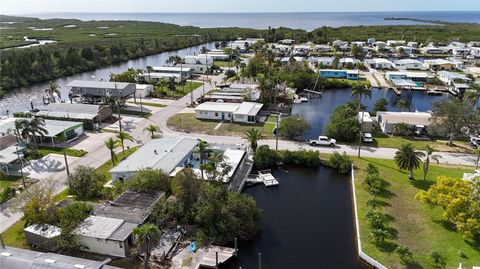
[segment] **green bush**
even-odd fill
[[[270,168],[275,165],[278,157],[277,152],[271,149],[266,145],[261,145],[263,146],[258,147],[255,153],[254,158],[255,167],[260,170],[263,169]]]
[[[308,166],[316,166],[320,165],[321,162],[318,151],[308,150],[292,151],[288,150],[284,150],[279,152],[279,160],[285,164],[292,164]]]
[[[348,174],[351,170],[352,162],[345,152],[342,154],[338,154],[340,153],[336,152],[329,156],[328,164],[339,172],[344,174]]]
[[[0,203],[2,203],[14,197],[15,195],[15,191],[14,189],[10,187],[6,187],[1,193],[0,191]]]

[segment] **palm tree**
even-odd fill
[[[24,137],[26,136],[30,138],[30,142],[33,142],[35,153],[38,149],[38,146],[36,137],[38,136],[42,137],[48,134],[48,130],[44,128],[45,124],[45,120],[42,118],[33,116],[28,122],[28,124],[23,128],[22,133]]]
[[[471,104],[473,107],[474,105],[474,110],[477,111],[480,101],[480,84],[478,84],[472,83],[470,86],[470,91],[466,92],[464,96],[464,100]]]
[[[151,83],[151,71],[153,71],[153,67],[151,66],[146,66],[146,70],[148,73],[149,79],[148,83]]]
[[[146,131],[150,133],[151,135],[150,134],[151,139],[154,139],[155,137],[155,132],[160,132],[160,127],[156,125],[151,124],[151,125],[148,126],[144,128],[144,131]]]
[[[59,98],[60,100],[61,96],[61,93],[60,88],[56,82],[57,81],[50,81],[50,83],[49,87],[44,91],[48,94],[49,98],[55,102],[55,93]]]
[[[436,161],[438,165],[439,161],[439,159],[443,157],[442,156],[434,154],[434,153],[436,149],[433,147],[429,145],[427,145],[426,148],[426,155],[425,153],[426,158],[424,164],[424,175],[423,179],[425,180],[428,172],[430,161],[430,159]]]
[[[371,98],[371,90],[365,85],[360,85],[356,84],[352,89],[352,91],[351,95],[353,96],[357,96],[358,98],[358,104],[357,113],[359,113],[361,109],[361,105],[362,97],[366,97]],[[362,129],[363,121],[364,111],[362,111],[362,117],[361,124],[359,132],[358,154],[358,157],[360,157],[361,150],[362,134]]]
[[[400,148],[395,154],[394,159],[399,169],[404,170],[408,170],[409,172],[409,178],[411,181],[414,177],[413,174],[413,170],[419,167],[421,163],[421,158],[425,156],[425,154],[421,152],[415,150],[413,145],[409,143],[405,143],[407,144],[402,144]]]
[[[432,250],[430,254],[430,258],[433,262],[434,264],[434,268],[443,268],[446,262],[444,257],[440,252],[433,250]]]
[[[119,145],[120,143],[120,141],[111,137],[105,141],[105,145],[110,151],[111,158],[112,164],[115,164],[115,161],[116,155],[114,151]]]
[[[371,229],[370,232],[369,236],[373,242],[377,245],[381,245],[386,242],[385,241],[390,235],[388,231],[386,229],[382,228],[373,228],[375,229]]]
[[[150,259],[151,249],[157,245],[159,240],[161,236],[161,232],[156,225],[149,223],[133,229],[133,233],[136,238],[136,243],[138,251],[145,254],[144,267],[146,269],[148,269],[149,259]]]
[[[125,146],[124,144],[125,140],[133,141],[134,140],[132,136],[129,133],[125,132],[121,132],[117,133],[116,137],[119,139],[121,147],[122,147],[122,155],[124,155]]]
[[[259,129],[255,128],[251,128],[244,133],[246,139],[250,142],[250,146],[253,152],[255,152],[258,146],[258,140],[260,140],[264,138],[264,137]]]
[[[399,255],[400,259],[403,263],[406,263],[412,260],[413,258],[413,254],[409,249],[408,247],[404,246],[398,246],[395,250],[395,252]]]
[[[196,150],[193,152],[199,154],[200,158],[200,167],[202,178],[203,180],[204,178],[204,165],[206,161],[208,158],[208,156],[211,151],[212,150],[208,148],[208,143],[204,141],[200,141],[197,146]]]
[[[480,147],[476,149],[475,148],[474,152],[477,156],[476,163],[476,168],[474,169],[478,170],[480,163]]]
[[[29,123],[29,121],[25,119],[16,119],[14,123],[14,133],[16,137],[17,143],[21,142],[23,140],[22,131]]]
[[[396,106],[399,110],[401,113],[404,109],[408,108],[408,103],[403,99],[399,99],[401,100],[397,101]]]

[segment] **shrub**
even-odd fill
[[[308,150],[302,150],[296,151],[284,150],[279,152],[279,159],[285,164],[292,164],[308,166],[318,166],[321,162],[318,151]]]
[[[303,135],[310,129],[310,125],[302,116],[297,114],[297,115],[288,116],[281,121],[278,129],[280,133],[280,135],[287,138],[288,139],[292,140]]]
[[[262,169],[269,168],[275,165],[276,162],[278,157],[276,151],[272,150],[266,145],[261,145],[263,146],[258,147],[255,153],[254,158],[254,162],[257,169]]]
[[[140,171],[126,181],[127,188],[138,192],[163,191],[167,193],[171,193],[170,188],[170,176],[163,172],[164,171],[148,168]]]
[[[100,196],[102,192],[103,185],[105,181],[104,175],[96,173],[94,169],[90,167],[82,166],[78,166],[74,171],[68,178],[68,184],[70,193],[75,195],[81,199],[87,199]]]
[[[352,162],[345,152],[342,154],[338,154],[340,153],[336,152],[329,156],[328,164],[339,172],[344,174],[348,174],[351,170]]]

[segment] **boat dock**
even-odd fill
[[[198,249],[194,252],[191,251],[189,247],[185,247],[172,258],[171,267],[169,268],[178,269],[188,269],[211,268],[218,268],[219,265],[225,262],[236,255],[236,250],[232,248],[210,245],[211,246],[203,247]]]
[[[246,182],[255,183],[263,183],[266,187],[275,186],[279,185],[279,181],[271,174],[271,170],[261,170],[263,171],[259,171],[257,175],[249,175],[249,177],[247,177]]]

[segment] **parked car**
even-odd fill
[[[333,147],[336,145],[336,141],[335,139],[331,139],[326,136],[319,136],[317,140],[311,140],[313,139],[308,140],[308,144],[312,145],[313,146],[329,146]]]
[[[476,137],[472,136],[470,139],[470,144],[473,146],[478,148],[479,146],[480,148],[480,137]]]
[[[374,142],[373,141],[373,137],[371,133],[367,132],[366,133],[362,133],[362,138],[363,142],[370,143]]]

